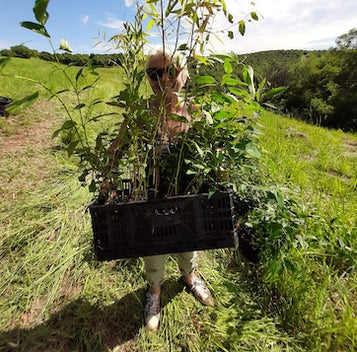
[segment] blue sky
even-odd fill
[[[256,0],[254,9],[258,14],[260,18],[259,22],[248,23],[245,37],[235,36],[234,40],[225,39],[224,43],[214,42],[213,47],[218,50],[225,51],[234,51],[240,54],[250,52],[273,49],[327,49],[334,45],[336,37],[357,26],[357,0]],[[93,45],[97,42],[98,32],[102,34],[106,32],[108,37],[121,31],[123,21],[131,20],[135,12],[130,0],[50,0],[48,11],[51,14],[46,26],[51,35],[53,44],[57,48],[61,39],[67,39],[75,53],[104,52],[102,47],[93,48]],[[7,48],[14,45],[22,44],[39,51],[52,51],[45,37],[36,34],[19,26],[20,21],[35,21],[32,10],[35,0],[0,0],[0,49]],[[226,0],[227,5],[235,20],[243,19],[245,14],[253,9],[250,0]],[[215,23],[218,29],[223,26],[222,19],[218,18]]]

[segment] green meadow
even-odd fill
[[[50,63],[36,59],[14,59],[2,70],[6,76],[0,76],[0,95],[18,99],[39,90],[39,99],[32,105],[7,117],[0,118],[0,351],[235,351],[356,351],[357,344],[357,135],[322,128],[267,111],[260,116],[258,144],[260,151],[259,167],[261,187],[276,195],[278,206],[263,205],[252,219],[268,232],[266,247],[257,263],[250,262],[238,248],[199,252],[198,273],[207,283],[215,299],[215,307],[202,307],[192,296],[181,281],[176,262],[172,257],[168,257],[162,295],[163,314],[159,332],[151,332],[145,327],[143,313],[146,288],[142,258],[102,262],[96,261],[93,254],[90,216],[87,210],[93,196],[78,182],[78,161],[62,151],[60,137],[51,140],[51,135],[66,118],[62,107],[41,86],[19,77],[27,77],[43,83],[56,92],[68,84]],[[95,88],[86,93],[88,99],[99,98],[108,100],[117,94],[122,85],[120,68],[97,69],[101,77]],[[99,123],[111,125],[116,117],[107,117]],[[115,112],[115,106],[103,105],[103,112]],[[66,68],[69,75],[76,75],[78,67]],[[288,238],[283,244],[278,241],[280,234]]]

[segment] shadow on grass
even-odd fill
[[[101,307],[95,304],[91,304],[86,300],[82,298],[73,301],[58,312],[54,313],[50,318],[41,324],[32,328],[17,328],[4,332],[0,331],[0,352],[17,351],[86,351],[105,352],[134,339],[144,324],[144,318],[143,314],[146,288],[141,288],[124,296],[118,301],[106,307]],[[183,289],[183,285],[177,280],[169,279],[163,284],[162,307],[167,304]]]

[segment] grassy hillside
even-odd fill
[[[19,58],[11,58],[9,63],[3,69],[4,76],[0,76],[0,81],[1,95],[7,95],[13,98],[22,98],[26,94],[30,94],[35,90],[39,90],[43,97],[48,97],[48,93],[37,84],[35,82],[23,81],[21,77],[29,78],[42,83],[55,91],[66,88],[68,84],[62,73],[57,70],[53,63],[34,58],[25,59]],[[107,98],[117,93],[117,89],[121,84],[121,76],[119,67],[102,69],[98,68],[97,70],[101,77],[96,95],[100,97],[105,93]],[[73,66],[68,67],[61,66],[69,76],[74,76],[80,68]],[[18,76],[18,78],[8,78],[11,76]],[[94,78],[90,74],[87,79]]]
[[[77,163],[56,148],[58,141],[51,141],[50,134],[64,118],[62,110],[43,92],[39,102],[6,120],[0,117],[0,277],[0,350],[9,351],[331,351],[354,351],[357,347],[357,278],[356,269],[357,247],[356,217],[357,211],[357,136],[319,128],[267,112],[261,118],[259,143],[262,155],[260,164],[262,188],[282,197],[279,210],[267,203],[252,220],[260,219],[261,225],[270,235],[265,253],[256,264],[251,263],[237,250],[214,250],[200,253],[198,270],[211,289],[217,305],[213,308],[203,307],[193,299],[180,280],[176,262],[169,258],[166,279],[163,288],[163,318],[159,332],[153,333],[144,328],[143,306],[146,287],[143,263],[140,258],[102,263],[93,260],[90,219],[86,208],[91,199],[87,190],[80,187],[77,178]],[[52,66],[42,61],[17,59],[7,69],[41,80],[50,80]],[[18,97],[33,90],[22,81],[0,77],[0,95]],[[105,69],[97,93],[112,96],[120,83],[120,73],[115,69]],[[287,235],[288,241],[277,250],[274,234]],[[54,89],[61,85],[55,78]]]

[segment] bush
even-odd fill
[[[16,46],[12,46],[11,49],[13,56],[18,57],[25,58],[29,58],[33,57],[34,53],[33,50],[32,50],[27,47],[23,45],[18,45]]]
[[[0,55],[3,56],[11,57],[13,56],[13,52],[11,50],[7,49],[4,49],[0,51]]]
[[[46,61],[55,61],[55,59],[53,55],[53,54],[44,51],[39,53],[39,58]]]

